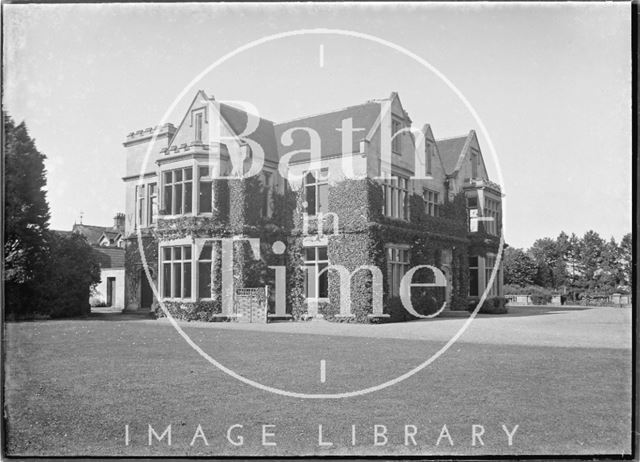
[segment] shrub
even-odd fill
[[[532,285],[527,286],[505,285],[504,288],[504,293],[510,295],[529,295],[533,304],[536,305],[542,305],[550,303],[552,299],[553,293],[552,291],[543,287]]]
[[[222,319],[214,315],[221,313],[221,304],[219,300],[212,301],[183,302],[169,301],[165,301],[163,306],[168,310],[172,317],[178,320],[189,321],[201,321],[210,322]],[[155,308],[155,316],[159,318],[166,316],[159,304]]]
[[[507,302],[508,304],[508,299],[504,297],[495,296],[497,297],[490,297],[486,298],[484,302],[479,311],[480,314],[504,314],[508,313]],[[480,297],[470,297],[468,300],[468,311],[473,312],[477,306],[480,300]]]

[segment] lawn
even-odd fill
[[[279,396],[248,386],[214,368],[189,347],[166,322],[96,315],[85,319],[15,323],[5,325],[7,442],[10,455],[109,455],[132,456],[163,455],[260,455],[269,456],[315,454],[431,455],[436,454],[628,454],[631,442],[631,363],[629,310],[597,308],[552,312],[517,310],[507,317],[480,317],[450,350],[424,370],[397,385],[364,396],[335,400],[308,400]],[[327,393],[348,391],[380,384],[412,369],[438,350],[465,320],[451,319],[381,326],[346,326],[287,323],[259,327],[222,324],[184,326],[185,330],[202,349],[238,373],[267,385],[303,393]],[[160,435],[170,423],[172,440],[148,444],[149,424]],[[320,360],[326,363],[326,382],[320,382]],[[323,442],[332,446],[319,446],[318,425],[323,427]],[[510,446],[504,429],[511,433],[518,424]],[[203,435],[191,442],[200,424]],[[125,425],[129,427],[129,444],[125,444]],[[481,437],[473,442],[473,424]]]

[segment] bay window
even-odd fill
[[[198,258],[198,297],[201,299],[208,299],[212,298],[212,274],[213,252],[213,242],[207,242],[203,247]]]
[[[198,213],[212,213],[212,178],[210,175],[210,167],[199,167],[199,190],[198,209]]]
[[[166,298],[191,298],[191,274],[192,270],[191,255],[191,245],[186,245],[182,246],[168,246],[162,248],[163,296]]]
[[[168,215],[175,215],[188,214],[192,212],[193,175],[193,167],[187,167],[163,172],[163,185],[164,189],[163,204],[165,210]]]

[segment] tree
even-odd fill
[[[521,249],[508,247],[504,252],[503,264],[504,278],[504,283],[508,285],[528,286],[533,284],[537,274],[537,268],[535,262],[528,254]]]
[[[564,237],[560,235],[561,242],[549,238],[545,238],[536,240],[528,252],[537,265],[537,272],[535,282],[539,286],[556,289],[564,285],[567,277],[566,264],[563,257]]]
[[[604,266],[605,256],[605,241],[601,238],[597,232],[591,230],[586,232],[579,244],[580,254],[579,258],[582,269],[582,285],[589,291],[597,291],[603,288],[604,275],[606,277],[606,270]]]
[[[49,211],[45,193],[46,180],[44,162],[46,157],[36,149],[34,140],[30,138],[27,128],[24,122],[16,126],[12,118],[3,112],[5,141],[4,147],[5,157],[5,214],[4,229],[5,237],[4,250],[5,292],[8,312],[30,311],[33,292],[33,285],[46,264],[47,252],[46,234],[48,229]]]
[[[619,254],[620,276],[620,285],[630,288],[632,281],[632,263],[633,259],[632,246],[632,237],[631,233],[627,233],[621,240],[619,248],[620,249]]]
[[[38,299],[37,312],[44,313],[54,317],[85,315],[90,312],[89,298],[91,289],[100,281],[100,267],[97,254],[82,235],[76,234],[65,236],[50,231],[47,236],[49,252],[46,267],[34,290],[41,295]]]

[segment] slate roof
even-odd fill
[[[72,231],[74,233],[80,234],[86,237],[87,241],[92,245],[96,245],[98,244],[103,233],[108,231],[112,231],[114,229],[111,227],[97,226],[92,225],[78,224],[74,224]]]
[[[274,125],[276,140],[281,140],[281,135],[287,130],[294,127],[308,127],[317,131],[321,140],[321,152],[323,157],[341,154],[342,148],[342,133],[337,130],[341,128],[343,119],[353,118],[353,139],[352,152],[359,152],[360,141],[366,137],[376,121],[381,111],[379,102],[371,101],[362,104],[341,109],[332,112],[296,119]],[[309,139],[308,134],[302,131],[292,133],[293,141],[292,146],[285,146],[279,143],[280,157],[287,153],[297,150],[309,148]],[[310,156],[301,154],[293,157],[292,162],[296,162],[308,160]],[[359,131],[355,129],[365,129]]]
[[[258,126],[254,131],[243,137],[250,139],[260,144],[265,154],[265,159],[277,163],[278,161],[278,150],[275,136],[274,135],[274,123],[268,119],[260,118]],[[219,103],[220,113],[227,122],[232,130],[237,134],[243,133],[247,127],[248,116],[246,112],[238,108],[223,103]]]
[[[120,248],[116,247],[94,247],[94,251],[96,252],[101,268],[124,268],[125,254],[125,249]]]
[[[441,157],[444,169],[446,174],[450,175],[455,172],[457,165],[463,149],[467,141],[468,135],[464,135],[464,136],[439,140],[435,140]]]

